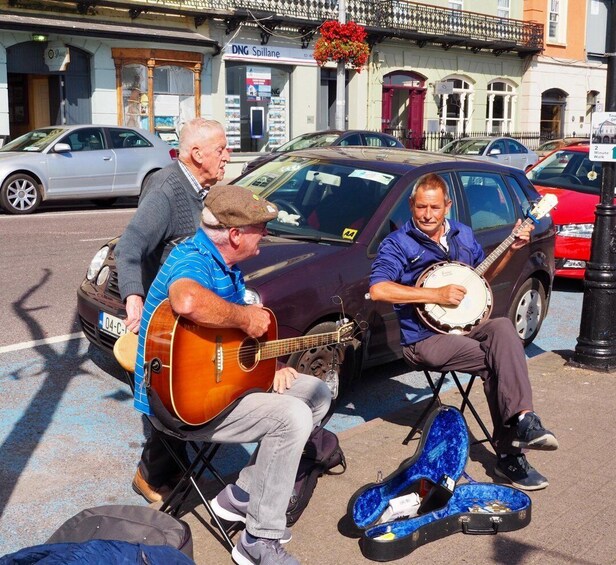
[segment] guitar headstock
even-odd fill
[[[351,341],[354,337],[355,324],[347,319],[346,318],[338,323],[338,327],[337,331],[338,335],[338,342],[341,343]]]
[[[558,199],[556,195],[552,194],[547,194],[542,197],[540,201],[536,203],[532,210],[528,213],[529,217],[536,221],[540,219],[549,213],[558,203]]]

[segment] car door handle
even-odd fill
[[[107,161],[111,161],[112,159],[112,157],[108,156],[107,157],[103,157],[103,160]]]

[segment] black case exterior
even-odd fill
[[[360,537],[360,548],[365,557],[377,561],[388,561],[404,557],[420,546],[458,532],[469,534],[492,534],[520,529],[531,522],[531,499],[519,489],[501,485],[473,482],[457,484],[464,471],[468,457],[469,441],[467,428],[463,417],[455,407],[443,406],[432,413],[425,426],[419,447],[412,457],[402,462],[398,469],[383,480],[364,486],[353,495],[348,506],[348,513]],[[391,499],[413,492],[419,492],[421,482],[437,485],[441,482],[444,475],[457,482],[450,499],[443,498],[443,506],[417,516],[378,524],[379,519]]]

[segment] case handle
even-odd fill
[[[498,533],[500,524],[501,524],[502,520],[500,517],[491,517],[490,520],[491,524],[491,528],[470,528],[470,519],[466,517],[461,518],[462,530],[464,534],[473,535],[494,535]]]

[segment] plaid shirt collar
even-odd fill
[[[192,173],[180,159],[178,162],[179,166],[202,201],[204,200],[209,190],[209,187],[202,187]]]

